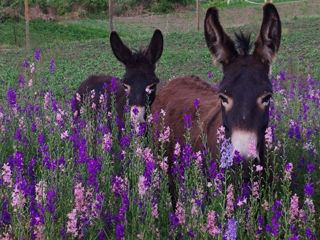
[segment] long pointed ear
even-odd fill
[[[117,33],[118,32],[112,31],[110,37],[110,42],[112,50],[114,54],[118,60],[126,65],[130,60],[132,56],[132,52],[126,45],[125,46]]]
[[[259,57],[263,61],[261,62],[266,62],[270,64],[274,61],[277,53],[279,49],[281,38],[281,23],[279,15],[274,5],[270,3],[266,3],[263,8],[263,19],[260,31],[255,43],[255,49],[253,54]]]
[[[234,43],[230,37],[226,33],[220,23],[218,13],[218,9],[215,7],[210,7],[207,11],[205,18],[204,25],[204,29],[205,39],[210,52],[214,60],[222,64],[228,64],[232,59],[238,55]]]
[[[147,49],[145,52],[145,55],[149,61],[153,64],[157,62],[161,56],[162,55],[163,47],[163,36],[160,30],[156,29],[154,32],[153,36]]]

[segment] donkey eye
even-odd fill
[[[272,96],[273,95],[269,94],[265,96],[264,96],[261,101],[262,105],[267,106],[270,102],[270,100]]]
[[[122,84],[126,92],[129,92],[131,87],[130,86],[130,85],[123,83]]]
[[[233,105],[233,101],[232,97],[228,96],[224,94],[220,93],[219,96],[220,100],[221,98],[221,103],[224,108],[226,112],[228,112],[232,109]]]
[[[220,100],[221,98],[222,103],[228,104],[229,103],[228,100],[224,95],[220,94],[219,95]]]

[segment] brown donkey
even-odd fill
[[[263,9],[263,19],[261,28],[255,43],[254,53],[250,55],[250,37],[242,34],[237,34],[235,43],[226,33],[219,22],[218,11],[216,7],[212,7],[207,10],[204,23],[204,32],[207,45],[214,60],[222,65],[224,76],[217,89],[194,75],[179,77],[170,81],[158,94],[152,106],[152,113],[160,112],[162,108],[166,112],[165,119],[165,125],[170,127],[172,136],[168,153],[170,157],[173,152],[174,141],[178,139],[183,140],[185,131],[184,124],[184,118],[186,114],[191,115],[191,139],[193,150],[201,150],[202,144],[194,104],[195,100],[199,98],[200,102],[197,107],[199,112],[204,132],[207,136],[208,146],[214,157],[217,153],[217,130],[222,124],[225,128],[227,138],[231,138],[233,153],[236,149],[246,160],[249,154],[248,149],[250,144],[254,143],[258,161],[264,164],[264,136],[269,120],[269,105],[272,94],[272,85],[268,75],[273,61],[280,46],[281,32],[281,22],[275,6],[271,4],[266,4]],[[170,174],[172,163],[169,159],[169,180],[173,178]],[[159,130],[159,125],[154,126]]]
[[[111,91],[114,91],[116,100],[115,105],[118,116],[122,121],[124,118],[124,108],[128,97],[132,122],[135,126],[145,121],[145,109],[147,104],[151,105],[155,98],[156,91],[156,87],[159,82],[159,80],[155,74],[155,65],[161,56],[163,49],[163,37],[160,30],[155,30],[149,46],[145,49],[134,53],[122,42],[118,34],[114,30],[110,36],[110,42],[112,50],[117,59],[125,65],[126,72],[121,80],[113,77],[102,74],[98,75],[92,75],[82,82],[78,89],[76,94],[75,115],[80,114],[80,110],[84,100],[92,97],[91,106],[93,103],[95,108],[100,108],[100,96],[106,92],[107,98],[107,108],[102,110],[107,112],[111,111],[110,96]]]

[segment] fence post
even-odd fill
[[[196,0],[196,14],[197,28],[198,32],[200,28],[199,21],[199,1],[201,0]]]
[[[114,0],[109,0],[109,18],[110,28],[110,32],[113,31],[113,3],[112,1]]]
[[[30,44],[29,31],[29,13],[28,0],[24,0],[25,14],[25,19],[26,25],[25,29],[26,35],[26,51],[28,52],[30,48]]]

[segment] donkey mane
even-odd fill
[[[147,58],[146,55],[146,51],[147,53],[148,48],[142,48],[138,50],[137,49],[133,49],[132,53],[132,57],[131,58],[129,64],[136,64],[143,63],[150,64],[150,62]]]
[[[236,39],[235,44],[239,54],[245,56],[249,55],[249,53],[252,47],[252,43],[250,37],[251,39],[251,33],[246,33],[246,34],[241,31],[239,33],[235,32],[235,37]]]

